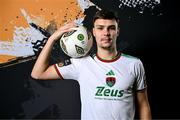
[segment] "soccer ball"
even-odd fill
[[[73,58],[77,58],[85,56],[90,50],[92,46],[93,42],[92,34],[84,27],[85,26],[80,25],[76,28],[72,28],[72,31],[64,33],[60,39],[60,44],[61,48],[65,54]]]

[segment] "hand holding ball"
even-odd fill
[[[92,46],[93,42],[93,39],[91,33],[88,31],[87,30],[84,26],[79,26],[76,28],[72,28],[72,31],[64,33],[60,39],[60,44],[61,48],[65,54],[71,57],[76,58],[82,57],[86,55],[87,55],[87,54],[90,50]]]

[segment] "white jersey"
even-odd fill
[[[81,119],[84,120],[133,120],[135,112],[134,95],[135,90],[143,90],[146,86],[145,77],[145,73],[143,65],[140,59],[126,55],[121,53],[118,57],[111,61],[103,60],[97,56],[93,57],[89,56],[82,58],[71,58],[70,60],[71,64],[62,67],[61,65],[55,64],[55,68],[59,75],[63,79],[74,79],[78,81],[80,85],[80,90],[82,107],[81,112]]]

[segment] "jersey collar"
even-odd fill
[[[97,53],[96,55],[98,60],[99,60],[106,63],[114,62],[120,58],[121,56],[121,52],[117,52],[119,53],[111,60],[106,60],[99,57]]]

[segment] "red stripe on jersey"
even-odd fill
[[[57,73],[62,80],[63,78],[56,65],[55,63],[54,66],[54,67]]]

